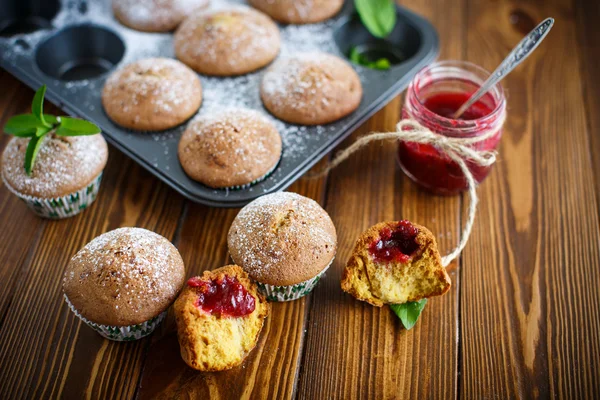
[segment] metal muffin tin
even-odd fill
[[[119,66],[146,57],[174,57],[173,34],[152,34],[133,31],[119,24],[113,18],[109,0],[0,0],[0,66],[34,89],[47,83],[47,99],[72,115],[85,118],[99,125],[108,141],[190,200],[212,206],[229,207],[241,206],[264,194],[283,190],[294,182],[360,125],[405,88],[417,71],[435,59],[438,52],[438,38],[435,30],[429,22],[406,9],[398,8],[398,24],[387,40],[374,39],[363,27],[349,0],[338,16],[324,23],[304,26],[280,25],[282,37],[282,55],[300,51],[324,51],[344,57],[354,45],[375,52],[382,52],[399,62],[384,72],[354,65],[362,81],[364,94],[360,107],[348,117],[328,125],[312,127],[294,126],[272,118],[283,136],[283,155],[278,167],[267,179],[244,190],[214,190],[188,178],[178,162],[177,145],[186,124],[171,130],[159,133],[133,132],[121,128],[110,121],[102,109],[100,94],[107,75]],[[269,115],[262,105],[259,94],[260,83],[264,70],[232,79],[201,76],[204,94],[200,115],[227,107],[242,106],[260,110]]]

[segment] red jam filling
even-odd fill
[[[406,173],[423,187],[437,194],[454,194],[467,189],[467,182],[459,166],[446,156],[441,154],[431,145],[401,142],[398,151],[399,159]],[[442,117],[449,118],[467,101],[471,93],[442,92],[431,96],[424,101],[424,107]],[[484,96],[485,101],[480,100],[473,105],[457,120],[452,121],[456,125],[462,120],[476,120],[491,114],[496,106],[492,96]],[[479,184],[489,173],[491,167],[480,166],[473,163],[466,162],[475,179]],[[478,150],[494,150],[499,143],[501,132],[484,141],[477,143],[472,147]],[[432,127],[434,131],[444,133],[445,128],[440,125],[439,129]],[[482,132],[487,128],[482,127]]]
[[[255,308],[255,299],[238,280],[237,277],[226,276],[222,279],[218,280],[203,280],[197,277],[190,278],[187,283],[190,287],[197,288],[198,298],[196,302],[196,306],[209,313],[233,317],[239,317],[251,314]]]
[[[399,222],[397,226],[392,230],[387,227],[380,232],[380,237],[369,246],[369,252],[377,262],[408,262],[419,246],[415,239],[418,233],[418,229],[408,221],[404,220]]]

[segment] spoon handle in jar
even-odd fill
[[[547,35],[551,29],[554,23],[554,18],[547,18],[529,33],[510,53],[499,66],[481,86],[479,90],[472,95],[456,112],[452,117],[457,119],[472,105],[491,89],[495,85],[507,75],[533,52]]]

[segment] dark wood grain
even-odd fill
[[[148,357],[141,383],[140,398],[160,398],[164,399],[197,398],[237,399],[244,398],[291,398],[294,393],[305,328],[307,311],[312,296],[307,296],[294,302],[272,303],[272,312],[266,321],[258,345],[240,367],[221,373],[200,373],[186,366],[180,356],[173,316],[169,316],[168,322],[164,324],[160,335],[155,335]],[[176,243],[184,258],[188,276],[195,276],[205,270],[217,268],[230,263],[227,248],[227,231],[239,209],[216,209],[192,204],[183,223]],[[322,202],[324,194],[325,178],[297,182],[288,190],[293,191]]]
[[[169,238],[173,238],[183,206],[183,199],[160,183],[112,147],[99,197],[89,209],[73,218],[60,221],[43,221],[29,215],[22,215],[22,221],[43,227],[41,234],[21,238],[19,245],[25,249],[13,254],[14,248],[1,247],[3,252],[10,252],[17,260],[26,260],[28,264],[20,268],[11,303],[0,330],[0,398],[130,398],[135,394],[148,339],[129,344],[112,342],[103,339],[76,318],[68,309],[62,297],[62,275],[69,258],[86,243],[103,232],[122,226],[140,226],[153,230]],[[9,229],[14,233],[22,224],[12,219],[26,207],[19,203],[11,208],[1,207],[0,219],[11,225]],[[16,108],[20,112],[25,111],[33,92],[26,90]],[[33,228],[28,227],[21,230],[26,233]]]
[[[396,317],[388,307],[378,308],[357,301],[340,291],[340,274],[359,234],[377,222],[405,218],[429,227],[435,234],[443,251],[449,251],[458,239],[460,198],[435,197],[418,190],[401,172],[395,161],[396,144],[391,143],[372,145],[332,172],[328,186],[326,208],[332,217],[338,230],[339,248],[337,259],[327,276],[316,290],[310,312],[306,344],[299,385],[299,398],[375,398],[379,399],[402,398],[451,398],[457,396],[458,346],[458,297],[460,282],[457,268],[451,270],[452,290],[443,297],[431,299],[417,326],[411,331],[404,330]],[[436,2],[435,6],[417,1],[403,1],[402,4],[429,18],[437,27],[442,38],[442,57],[460,59],[463,55],[461,42],[466,28],[464,24],[464,2]],[[400,117],[401,100],[396,99],[357,132],[343,147],[360,135],[372,131],[393,130]]]
[[[463,255],[463,284],[461,288],[462,354],[463,365],[461,377],[462,395],[466,398],[599,398],[600,337],[597,329],[600,324],[600,294],[595,284],[600,281],[598,219],[586,121],[582,81],[576,77],[580,70],[575,24],[575,11],[569,1],[540,1],[529,3],[469,1],[468,59],[492,69],[528,29],[547,16],[555,16],[557,24],[547,40],[523,66],[514,71],[504,84],[509,96],[509,113],[498,162],[492,174],[480,189],[481,205],[473,236]]]
[[[298,181],[291,189],[320,201],[331,215],[338,230],[339,252],[335,263],[313,294],[299,301],[275,304],[256,348],[241,367],[222,373],[202,374],[187,368],[180,358],[172,314],[153,336],[133,343],[115,343],[103,339],[72,315],[62,300],[62,274],[70,257],[93,237],[120,226],[139,226],[151,229],[174,241],[182,253],[189,276],[229,263],[225,235],[238,210],[219,209],[190,204],[113,148],[98,201],[78,217],[62,221],[46,221],[36,217],[0,184],[0,399],[25,398],[220,398],[224,399],[295,398],[301,399],[356,398],[535,398],[600,399],[600,221],[598,215],[600,207],[600,99],[598,3],[585,0],[404,0],[400,3],[431,19],[440,33],[443,59],[466,59],[492,70],[513,45],[543,17],[554,16],[557,21],[554,31],[534,55],[504,81],[509,103],[509,116],[500,150],[500,160],[479,190],[481,203],[473,235],[460,260],[449,269],[454,287],[443,297],[431,299],[414,330],[405,331],[388,308],[374,308],[340,292],[339,275],[359,233],[378,221],[407,218],[432,229],[444,253],[456,245],[466,204],[460,197],[435,197],[418,190],[395,165],[395,145],[388,143],[369,146],[323,179]],[[0,125],[13,115],[28,111],[33,92],[0,70]],[[400,115],[401,98],[396,99],[359,129],[340,149],[371,130],[392,130]],[[4,148],[10,137],[1,135],[0,148]]]

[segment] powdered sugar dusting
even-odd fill
[[[28,176],[24,168],[25,151],[29,142],[29,138],[12,138],[3,153],[2,164],[2,174],[7,183],[15,190],[20,193],[42,198],[52,198],[66,195],[74,192],[86,186],[102,171],[107,161],[108,151],[106,143],[100,135],[72,137],[60,137],[51,133],[42,139],[42,143],[33,168],[32,175]]]
[[[106,302],[105,297],[115,306],[113,312],[116,318],[135,318],[135,315],[154,310],[160,312],[170,304],[181,288],[184,278],[183,262],[174,246],[165,238],[153,232],[139,228],[120,228],[99,236],[91,241],[72,258],[65,273],[64,284],[67,294],[77,309],[81,308],[79,293],[84,297],[97,297],[97,299],[85,299],[84,303],[98,301],[99,306]]]
[[[233,223],[228,236],[228,245],[235,262],[240,264],[252,277],[258,280],[268,279],[278,275],[285,280],[287,274],[301,276],[304,280],[314,276],[331,261],[335,254],[337,240],[334,225],[325,211],[313,200],[291,192],[280,192],[260,197],[243,208],[239,213]]]
[[[105,85],[104,90],[106,94],[104,99],[105,103],[110,104],[121,112],[133,114],[134,118],[138,120],[142,117],[141,112],[168,113],[180,112],[198,104],[201,93],[200,85],[197,76],[186,66],[175,60],[164,58],[151,58],[137,61],[119,70],[110,76]],[[142,99],[148,101],[152,104],[153,110],[145,110],[145,101],[142,109]],[[125,99],[120,94],[126,95]]]
[[[126,23],[134,28],[145,29],[151,29],[165,31],[173,29],[189,14],[208,5],[209,0],[112,0],[115,12]]]

